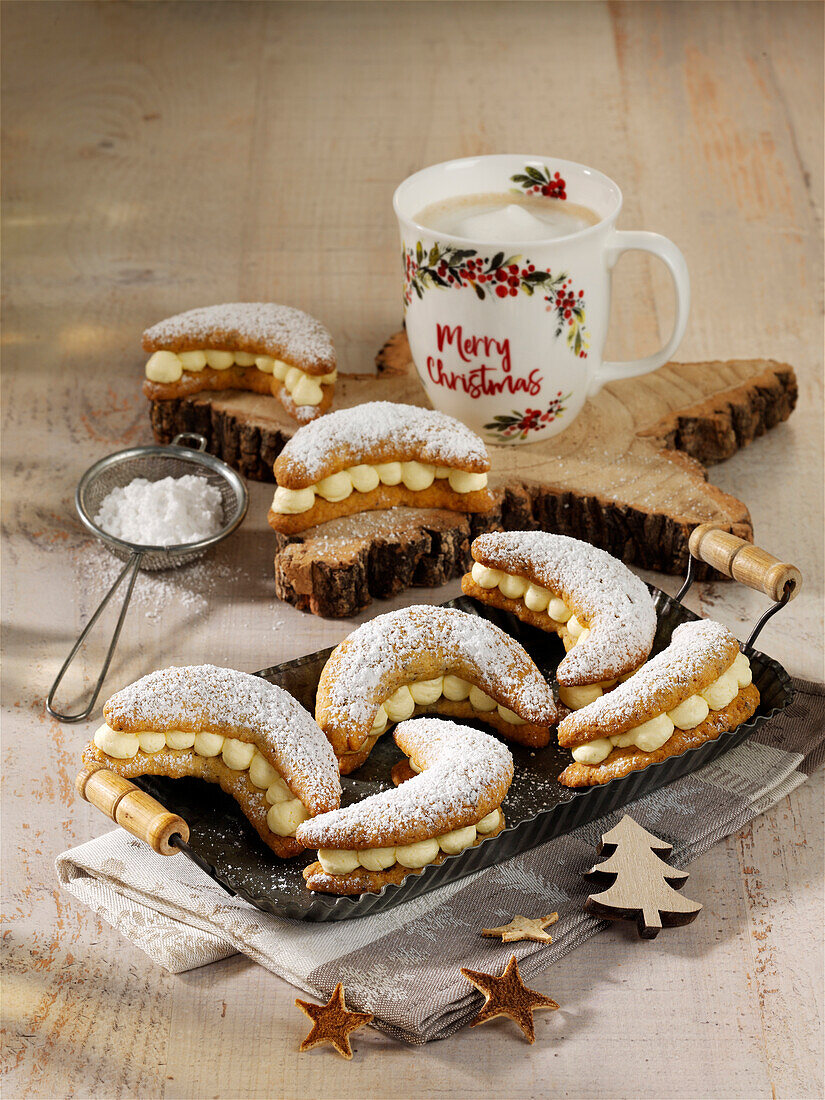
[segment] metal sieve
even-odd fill
[[[181,433],[167,446],[142,446],[119,451],[100,460],[87,470],[78,484],[75,496],[75,503],[80,520],[112,553],[127,563],[78,638],[51,687],[46,704],[48,713],[62,722],[77,722],[89,718],[105,678],[119,638],[139,569],[160,570],[182,566],[200,557],[210,548],[231,534],[243,521],[248,505],[247,490],[240,476],[220,459],[205,453],[207,438],[195,433]],[[196,542],[160,546],[136,544],[114,537],[97,525],[94,520],[103,500],[113,489],[125,486],[138,476],[152,481],[193,474],[205,479],[221,493],[224,523],[216,534]],[[128,576],[128,581],[121,609],[101,671],[88,704],[82,712],[70,715],[58,712],[54,707],[54,696],[71,663],[115,593]]]

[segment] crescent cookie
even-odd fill
[[[302,311],[273,303],[229,303],[190,310],[159,322],[143,333],[143,350],[152,353],[145,367],[144,394],[151,400],[172,400],[206,390],[235,389],[275,395],[289,416],[303,424],[325,413],[332,404],[337,364],[330,334],[320,322]]]
[[[558,634],[568,652],[556,671],[561,702],[573,710],[593,701],[614,685],[616,680],[638,668],[650,654],[658,623],[653,600],[645,584],[619,560],[588,543],[567,536],[535,531],[484,534],[472,543],[473,568],[462,580],[462,591],[484,603],[511,612],[534,627]]]
[[[97,763],[129,779],[143,775],[194,776],[216,783],[233,796],[264,842],[280,857],[290,857],[303,849],[295,837],[297,826],[307,818],[339,807],[341,792],[337,761],[326,738],[306,710],[286,691],[254,675],[209,665],[168,668],[153,672],[112,696],[103,709],[105,721],[83,753],[85,763]]]
[[[515,742],[543,748],[549,741],[549,726],[559,719],[551,688],[525,650],[512,637],[485,619],[456,609],[415,605],[379,616],[361,626],[336,647],[322,671],[316,699],[316,720],[332,744],[342,773],[347,774],[364,762],[377,739],[390,725],[426,711],[484,722]]]
[[[501,804],[513,778],[512,755],[499,740],[471,728],[434,718],[402,722],[395,730],[395,739],[417,774],[402,786],[372,795],[349,807],[321,815],[300,825],[297,838],[307,846],[318,847],[318,859],[303,871],[309,889],[346,895],[379,890],[387,883],[399,883],[408,876],[499,833],[505,824]]]
[[[571,748],[574,761],[558,779],[564,786],[575,787],[598,785],[672,756],[733,730],[754,713],[759,703],[759,691],[753,683],[748,658],[740,652],[737,640],[723,625],[707,619],[680,625],[673,632],[670,645],[610,693],[564,718],[558,729],[559,745]]]
[[[378,400],[335,412],[319,422],[302,427],[284,447],[274,465],[277,487],[268,516],[269,524],[280,533],[293,534],[340,516],[401,505],[478,513],[489,511],[494,500],[486,484],[490,461],[483,441],[458,420],[430,409]]]

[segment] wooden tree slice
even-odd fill
[[[444,510],[401,508],[343,517],[292,537],[276,534],[275,575],[277,596],[299,608],[325,617],[349,617],[361,610],[374,598],[388,598],[412,586],[435,587],[465,573],[471,541],[479,533],[500,528],[500,506],[488,514],[470,516]]]
[[[562,435],[527,446],[491,446],[491,482],[499,505],[486,524],[507,529],[541,528],[582,538],[637,566],[673,573],[684,573],[688,558],[688,537],[697,524],[710,523],[752,542],[753,528],[746,504],[708,482],[705,467],[726,458],[791,415],[798,394],[792,367],[763,359],[692,364],[669,364],[652,374],[606,385]],[[399,509],[381,516],[365,514],[323,525],[289,540],[278,536],[275,570],[279,596],[316,614],[347,616],[364,607],[371,598],[392,595],[412,584],[439,584],[465,569],[470,537],[480,529],[479,520],[437,511]],[[179,431],[196,431],[208,437],[208,448],[250,478],[273,481],[272,463],[297,427],[272,398],[244,392],[201,393],[178,401],[152,403],[151,416],[156,440],[167,443]],[[338,409],[378,398],[426,406],[427,400],[411,362],[405,333],[393,335],[377,355],[378,375],[339,375],[335,404]]]

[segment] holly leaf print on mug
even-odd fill
[[[567,200],[566,183],[559,172],[551,173],[549,168],[545,164],[544,173],[532,166],[526,166],[523,173],[517,173],[510,177],[511,181],[518,184],[528,194],[540,194],[545,196],[562,200]]]
[[[427,253],[419,240],[413,248],[405,248],[402,253],[405,272],[404,301],[405,309],[412,303],[414,295],[421,300],[427,290],[471,288],[479,299],[507,299],[522,294],[531,297],[540,292],[548,304],[545,308],[556,313],[557,325],[555,336],[559,337],[566,328],[566,343],[578,358],[586,358],[589,347],[589,335],[586,330],[584,290],[574,290],[569,274],[565,272],[555,275],[548,269],[537,270],[536,265],[518,255],[507,257],[502,250],[490,257],[481,257],[475,249],[465,249],[434,243]]]
[[[560,392],[553,398],[544,412],[538,409],[527,408],[523,413],[515,410],[508,414],[501,414],[494,417],[493,421],[484,425],[486,431],[496,434],[499,440],[510,440],[514,438],[525,439],[531,431],[542,429],[562,415],[566,407],[564,403],[569,399],[570,394],[564,395]]]

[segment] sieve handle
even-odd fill
[[[202,452],[206,451],[207,441],[206,437],[201,434],[194,432],[184,432],[176,434],[172,441],[172,446],[178,446]],[[184,441],[193,441],[191,442],[182,442]]]
[[[80,635],[53,683],[46,702],[46,709],[50,715],[60,721],[70,723],[82,721],[88,718],[93,709],[109,668],[122,628],[144,551],[134,552]],[[101,671],[87,706],[82,712],[71,714],[62,714],[54,708],[54,698],[60,684],[75,657],[127,574],[129,578],[126,591],[118,618]]]

